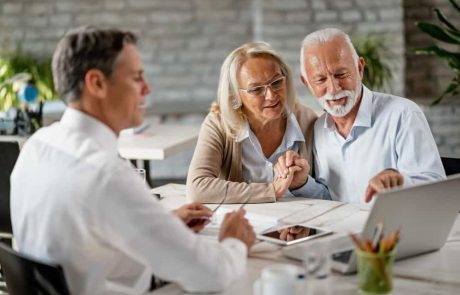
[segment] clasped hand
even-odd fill
[[[302,158],[299,154],[292,150],[288,150],[285,154],[279,157],[277,162],[274,167],[275,177],[273,183],[274,188],[276,197],[279,198],[283,196],[285,192],[289,189],[293,190],[298,188],[304,185],[308,178],[308,174],[310,170],[310,166],[306,159]]]

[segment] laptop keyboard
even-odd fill
[[[337,252],[331,255],[333,260],[347,264],[349,261],[352,254],[354,250],[345,250],[347,251]]]

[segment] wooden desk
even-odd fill
[[[394,289],[392,294],[459,294],[460,290],[460,215],[459,215],[448,240],[442,250],[396,262],[394,269]],[[299,221],[303,218],[307,224],[319,226],[334,230],[338,235],[345,234],[349,231],[360,231],[368,215],[368,209],[344,203],[300,198],[291,198],[276,203],[256,204],[248,204],[244,207],[248,213],[264,214],[279,218]],[[262,242],[255,246],[250,254],[246,275],[239,279],[221,294],[252,294],[253,283],[259,278],[261,270],[266,266],[281,263],[287,263],[302,266],[301,262],[284,257],[281,252],[281,247]],[[300,287],[311,292],[303,291],[303,294],[357,294],[357,280],[356,275],[343,275],[334,272],[329,277],[321,282],[317,281],[309,286],[301,285]],[[167,207],[172,209],[186,202],[184,185],[169,184],[153,190],[165,197],[161,202]],[[149,294],[182,294],[183,292],[177,284],[170,284]],[[234,204],[225,204],[221,207],[237,209],[240,205]],[[323,238],[324,239],[333,239],[335,235]],[[307,284],[304,280],[298,284]],[[212,209],[215,205],[208,205]],[[315,290],[320,293],[313,292]]]
[[[195,147],[200,129],[200,125],[194,125],[160,124],[155,122],[151,119],[146,118],[147,127],[137,134],[131,129],[123,130],[120,134],[118,141],[118,148],[120,155],[124,158],[132,160],[143,160],[146,173],[146,179],[150,182],[150,169],[149,160],[162,160],[177,153],[191,149]]]

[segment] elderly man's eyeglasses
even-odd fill
[[[269,86],[273,92],[275,92],[281,90],[285,85],[285,76],[281,76],[283,77],[278,78],[267,84],[253,87],[246,89],[239,88],[244,91],[250,95],[256,97],[265,97],[267,90]]]

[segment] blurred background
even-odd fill
[[[374,74],[378,79],[366,83],[372,88],[410,98],[421,105],[427,117],[442,155],[460,157],[460,98],[458,94],[447,97],[435,107],[430,106],[431,102],[442,93],[454,75],[447,63],[433,55],[415,55],[413,49],[437,43],[433,38],[415,26],[415,22],[437,22],[433,7],[439,8],[454,25],[460,25],[460,15],[447,0],[283,0],[79,0],[0,0],[0,57],[31,56],[40,62],[49,60],[58,41],[69,28],[81,25],[96,25],[111,26],[134,31],[140,35],[140,47],[146,66],[147,77],[153,89],[149,99],[150,105],[148,113],[158,117],[158,121],[200,124],[203,119],[211,102],[215,99],[219,73],[221,64],[228,53],[245,42],[256,40],[267,41],[280,52],[291,66],[295,76],[299,76],[299,53],[301,43],[306,34],[323,27],[338,27],[350,34],[360,53],[365,54],[369,65],[374,67]],[[152,163],[153,179],[184,179],[193,150],[165,160]],[[301,102],[315,109],[320,109],[307,89],[296,78],[298,94]],[[44,106],[45,121],[58,119],[63,108],[47,102]],[[450,45],[450,49],[459,51],[459,45]],[[9,77],[2,77],[2,68],[0,63],[0,78],[4,80]],[[46,96],[43,100],[53,99]],[[14,101],[7,106],[15,105]]]

